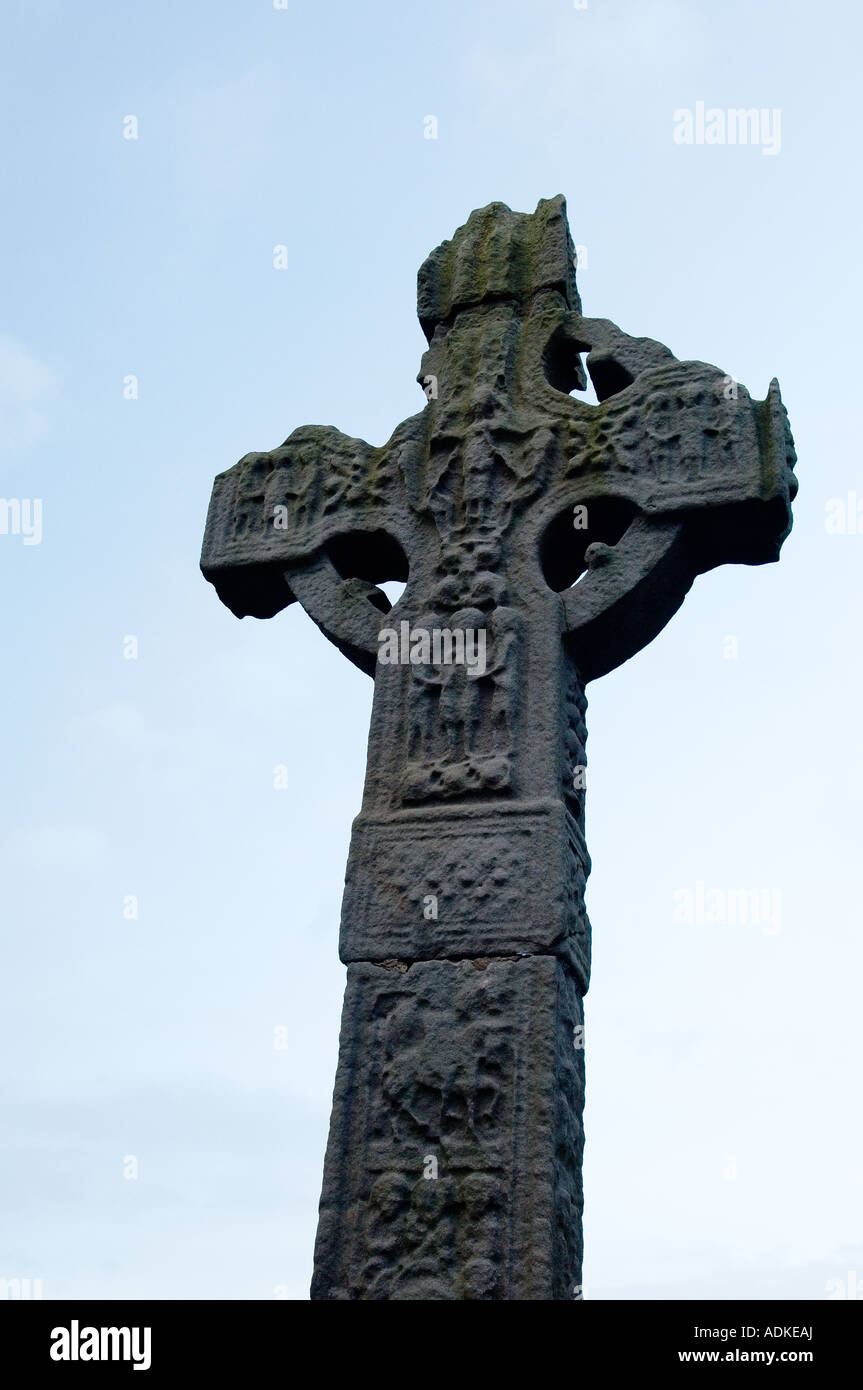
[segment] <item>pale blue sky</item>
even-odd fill
[[[350,824],[360,802],[372,682],[343,660],[296,607],[269,623],[233,619],[196,568],[212,475],[306,423],[330,423],[378,444],[423,401],[414,379],[424,343],[414,312],[418,263],[476,207],[495,199],[529,212],[540,197],[566,194],[573,236],[589,253],[579,279],[586,312],[723,367],[760,398],[778,375],[800,455],[795,528],[777,567],[720,569],[700,579],[671,626],[642,655],[590,688],[588,828],[595,972],[587,1003],[586,1297],[823,1297],[828,1279],[863,1278],[863,1121],[860,1114],[861,535],[826,532],[827,501],[862,491],[855,347],[861,306],[859,57],[863,26],[855,4],[686,0],[490,0],[419,3],[223,0],[75,6],[56,0],[9,0],[2,22],[2,255],[6,285],[0,332],[0,495],[43,500],[42,544],[0,534],[4,623],[4,784],[0,829],[4,930],[2,1111],[0,1276],[41,1278],[45,1296],[306,1298],[344,982],[336,935]],[[675,145],[673,113],[698,103],[781,111],[781,148]],[[780,929],[676,923],[675,894],[697,886],[780,893]],[[275,764],[288,766],[290,789],[273,790]],[[274,245],[288,246],[288,269],[273,269]],[[138,1156],[140,1177],[124,1180],[124,1156]],[[139,659],[123,660],[125,636],[138,637]],[[122,916],[128,894],[139,896],[139,920]],[[138,117],[138,140],[123,139],[125,116]],[[122,396],[127,375],[139,377],[138,400]],[[422,138],[428,114],[438,117],[438,140]]]

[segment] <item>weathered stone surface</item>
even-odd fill
[[[312,1298],[334,1299],[572,1299],[580,1270],[582,1111],[584,1086],[581,996],[563,965],[547,955],[515,960],[429,961],[387,967],[365,963],[349,966],[332,1124],[325,1169]]]
[[[376,677],[366,782],[347,869],[339,950],[350,969],[314,1287],[317,1298],[424,1297],[562,1298],[578,1283],[581,1082],[572,1080],[574,1059],[561,1044],[589,978],[590,932],[583,900],[589,862],[584,839],[585,687],[650,642],[681,604],[696,575],[721,563],[774,561],[791,524],[795,452],[776,382],[761,403],[715,366],[677,360],[666,346],[581,314],[563,198],[554,198],[527,216],[492,203],[431,254],[419,272],[417,307],[429,345],[418,374],[428,402],[379,449],[327,427],[302,427],[272,452],[250,454],[215,481],[202,558],[203,572],[236,615],[272,616],[296,599],[348,658]],[[486,644],[482,670],[424,654],[389,664],[379,658],[381,632],[480,631]],[[448,1143],[449,1122],[483,1113],[488,1081],[471,1071],[472,1039],[484,1058],[497,1058],[494,1164],[478,1145]],[[400,1075],[425,1119],[411,1140],[389,1079]],[[417,1170],[423,1141],[444,1162],[435,1180]],[[379,585],[390,578],[408,581],[394,609]],[[485,1275],[467,1271],[474,1238],[484,1250]],[[600,404],[568,395],[586,384],[583,356]],[[470,1014],[497,1000],[494,1027]],[[567,1114],[551,1114],[554,1094]]]

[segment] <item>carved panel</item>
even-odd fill
[[[468,632],[473,665],[453,660],[411,665],[408,704],[406,765],[401,780],[402,799],[407,803],[511,791],[513,787],[512,760],[520,675],[521,619],[515,609],[501,603],[486,614],[482,609],[461,606],[449,614],[423,613],[416,626],[430,632],[457,634],[462,641]],[[472,588],[481,602],[489,589],[493,594],[495,575],[483,572],[472,576]]]
[[[719,500],[740,501],[772,493],[775,481],[765,473],[765,451],[759,447],[757,404],[744,387],[708,364],[676,363],[655,369],[590,412],[583,409],[567,426],[567,463],[562,473],[565,479],[584,479],[588,490],[594,476],[605,491],[610,487],[635,500],[649,513],[681,506],[704,506]]]
[[[325,1173],[312,1297],[326,1299],[475,1299],[572,1297],[580,1260],[583,1061],[581,996],[563,965],[549,956],[512,961],[421,962],[402,968],[359,964],[349,968],[332,1125]]]
[[[361,817],[355,822],[342,909],[341,956],[344,961],[476,956],[543,951],[558,952],[584,973],[589,953],[589,930],[582,900],[589,866],[580,831],[566,814],[562,803],[504,806],[495,811],[453,812],[431,810],[381,819]]]

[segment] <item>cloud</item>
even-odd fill
[[[624,1300],[671,1300],[683,1298],[695,1300],[828,1300],[857,1299],[863,1286],[863,1248],[858,1244],[836,1245],[811,1257],[784,1247],[748,1253],[699,1245],[657,1248],[653,1243],[638,1253],[632,1244],[605,1251],[605,1258],[591,1261],[600,1266],[593,1281],[585,1274],[585,1298]],[[625,1269],[640,1269],[637,1279],[630,1278]]]
[[[44,407],[56,393],[57,383],[54,373],[34,357],[11,335],[0,332],[0,452],[10,452],[24,449],[42,439],[51,429]]]
[[[181,92],[177,107],[173,143],[178,198],[195,207],[203,203],[213,212],[220,208],[240,212],[242,197],[259,196],[261,169],[271,158],[279,137],[279,110],[284,98],[276,68],[260,63],[230,80],[208,87]]]
[[[154,728],[143,711],[132,704],[116,703],[96,710],[90,715],[74,723],[75,730],[92,733],[101,743],[106,741],[127,751],[150,754],[170,748],[172,743],[170,737]]]
[[[122,759],[125,772],[134,778],[137,785],[152,784],[164,789],[180,790],[195,785],[197,769],[190,761],[188,733],[182,729],[167,730],[157,726],[143,709],[130,703],[116,702],[75,718],[67,726],[67,735],[73,747],[87,752],[93,769],[117,766],[118,757]]]
[[[613,9],[599,3],[584,10],[564,9],[553,22],[531,24],[535,42],[524,42],[527,32],[520,30],[517,46],[495,42],[487,35],[466,54],[467,78],[480,105],[483,98],[511,112],[518,121],[526,101],[537,118],[570,118],[585,100],[594,102],[598,92],[606,104],[624,74],[629,82],[653,81],[654,74],[691,63],[704,47],[703,22],[690,6],[675,0],[632,0]],[[630,103],[620,103],[620,112],[630,115]]]
[[[42,872],[53,869],[81,874],[99,871],[104,865],[108,839],[101,829],[82,824],[68,824],[58,826],[45,826],[13,834],[0,848],[0,864],[18,868],[27,867]]]
[[[143,1084],[127,1074],[117,1087],[98,1085],[95,1093],[81,1090],[82,1076],[76,1076],[72,1094],[55,1091],[35,1098],[17,1085],[2,1096],[6,1138],[0,1154],[2,1225],[0,1276],[42,1278],[43,1298],[273,1298],[277,1288],[296,1300],[307,1298],[326,1129],[302,1105],[269,1086],[255,1091],[194,1076],[175,1084],[151,1076]]]

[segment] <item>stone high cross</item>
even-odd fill
[[[301,427],[273,451],[250,454],[215,480],[201,569],[234,614],[266,618],[297,599],[329,639],[375,681],[364,798],[353,829],[342,910],[340,950],[348,975],[312,1284],[313,1299],[569,1299],[581,1293],[583,1013],[591,947],[583,894],[590,865],[584,839],[585,687],[648,644],[680,606],[696,575],[725,562],[775,562],[792,520],[794,448],[776,381],[762,403],[710,364],[678,361],[665,346],[581,315],[564,200],[558,196],[521,215],[498,202],[476,212],[419,269],[418,315],[429,345],[418,376],[428,403],[378,448],[326,426]],[[421,633],[469,629],[487,639],[485,662],[459,665],[457,649],[430,654]],[[380,660],[382,631],[408,636],[400,662]],[[586,387],[583,353],[599,404],[568,394]],[[394,609],[378,584],[407,581]]]

